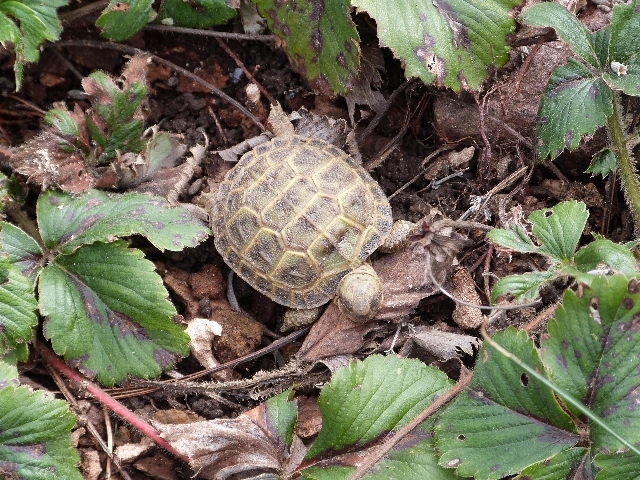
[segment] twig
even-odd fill
[[[101,0],[78,8],[74,10],[63,13],[59,15],[60,22],[64,25],[68,25],[71,24],[85,16],[86,16],[98,10],[105,8],[110,4],[110,0]]]
[[[87,392],[104,406],[108,408],[121,418],[136,428],[142,433],[147,436],[159,446],[186,462],[190,461],[188,457],[179,453],[174,447],[164,440],[152,426],[134,414],[100,388],[81,376],[69,367],[48,348],[43,345],[39,344],[37,350],[46,361],[50,365],[69,379],[80,384],[80,386],[86,388]]]
[[[147,55],[154,61],[171,69],[206,87],[219,97],[231,104],[245,115],[257,126],[264,132],[266,129],[259,119],[250,112],[242,105],[214,85],[206,81],[189,71],[175,64],[153,54],[125,45],[105,42],[91,41],[59,41],[54,44],[55,47],[71,47],[94,48],[101,48],[118,50],[127,54],[132,55],[140,54]]]
[[[143,30],[146,30],[177,33],[184,34],[189,34],[201,36],[209,36],[219,38],[225,38],[237,40],[244,40],[266,42],[271,42],[275,41],[275,35],[256,35],[212,31],[165,25],[146,25]]]
[[[239,68],[241,68],[246,76],[251,82],[255,84],[260,91],[270,103],[272,105],[277,105],[277,102],[268,92],[253,76],[249,71],[244,64],[226,44],[222,39],[216,37],[216,40],[229,56],[235,61]]]

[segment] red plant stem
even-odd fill
[[[152,426],[137,416],[108,394],[103,390],[80,375],[68,366],[48,348],[40,344],[38,350],[50,365],[72,381],[80,383],[83,388],[100,403],[108,408],[121,418],[136,428],[141,432],[167,451],[186,462],[190,461],[188,457],[179,453],[165,440],[160,435]]]

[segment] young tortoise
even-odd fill
[[[335,297],[340,310],[353,321],[362,322],[374,317],[382,301],[381,285],[373,269],[363,262],[379,247],[389,243],[397,244],[396,237],[405,235],[413,224],[405,222],[393,224],[390,205],[383,191],[365,170],[343,151],[323,140],[290,134],[277,137],[245,154],[227,174],[220,187],[211,221],[216,248],[228,265],[250,285],[276,302],[297,309],[310,309],[324,304]]]

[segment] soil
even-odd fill
[[[538,100],[551,69],[565,61],[569,53],[559,42],[545,44],[524,72],[521,52],[515,48],[512,60],[488,81],[477,101],[470,93],[458,95],[415,82],[398,95],[371,134],[358,145],[365,165],[378,164],[371,172],[391,199],[395,219],[418,221],[435,207],[447,218],[458,219],[477,200],[513,174],[515,178],[496,191],[483,208],[468,219],[499,227],[507,215],[527,216],[531,211],[571,199],[584,201],[591,212],[583,240],[597,233],[618,242],[632,240],[631,223],[622,194],[615,183],[585,174],[591,155],[606,143],[606,135],[599,131],[575,152],[564,154],[552,164],[534,164],[532,146]],[[213,358],[224,363],[252,353],[274,340],[284,310],[236,279],[234,291],[248,317],[229,310],[225,294],[228,271],[210,240],[196,248],[165,255],[148,250],[184,319],[217,318],[225,325],[226,336],[212,340]],[[13,93],[12,57],[0,54],[0,150],[16,146],[37,135],[42,127],[42,113],[58,101],[89,107],[76,93],[82,90],[79,78],[99,69],[118,77],[127,58],[115,49],[90,46],[63,46],[65,41],[103,42],[94,26],[95,17],[87,16],[65,27],[61,43],[44,47],[39,63],[26,66],[23,89]],[[148,74],[150,85],[147,124],[180,134],[190,147],[202,141],[204,131],[210,144],[200,172],[190,180],[195,187],[181,195],[180,202],[192,203],[214,186],[229,167],[215,153],[259,134],[261,130],[231,105],[198,84],[164,66],[152,62]],[[238,65],[212,38],[148,30],[123,43],[169,61],[199,75],[251,110],[263,121],[270,105],[263,94],[256,106],[247,97],[248,77],[238,74]],[[345,99],[317,96],[291,67],[286,55],[269,42],[224,40],[260,85],[289,112],[304,108],[317,115],[350,121]],[[224,400],[207,398],[188,391],[163,390],[130,396],[126,386],[113,390],[131,410],[148,417],[163,411],[208,418],[234,417],[289,386],[286,379],[260,391],[247,387],[219,394]],[[466,243],[455,256],[467,273],[465,292],[486,305],[493,279],[527,271],[542,260],[503,254],[485,241],[481,231],[465,231]],[[188,466],[148,444],[122,462],[131,479],[192,479]],[[462,334],[462,328],[451,319],[455,304],[434,289],[411,316],[411,323]],[[281,348],[277,354],[266,354],[215,377],[221,381],[251,378],[258,370],[275,371],[299,352],[304,336]],[[357,357],[389,348],[397,326],[391,321],[343,334]],[[490,328],[491,332],[509,325],[524,326],[557,300],[567,285],[561,282],[544,289],[542,303],[507,313]],[[108,458],[82,426],[76,431],[85,478],[103,478]],[[384,50],[384,69],[380,91],[386,99],[405,83],[400,63]],[[144,439],[114,416],[110,418],[116,446],[144,445]],[[106,435],[104,417],[100,406],[83,401],[74,413]],[[355,108],[356,139],[375,116],[365,104]],[[185,375],[202,369],[203,359],[192,356],[179,363],[174,370]],[[34,382],[52,390],[57,389],[44,370],[37,367],[24,374]],[[455,364],[442,367],[455,379],[462,366],[473,366],[474,356],[462,355]],[[298,392],[308,395],[303,408],[314,410],[317,388],[305,383]],[[444,145],[457,154],[472,146],[463,159],[431,154]],[[32,185],[27,204],[33,206],[39,190]],[[476,325],[462,321],[467,334],[477,335]],[[414,350],[413,354],[441,366],[437,359]],[[407,339],[402,333],[395,346],[397,351]],[[335,339],[338,329],[333,323],[329,334]],[[310,414],[305,425],[311,425],[317,417]],[[320,377],[327,381],[330,374],[323,370]],[[600,22],[599,11],[588,10]],[[112,478],[121,478],[112,466]],[[3,172],[11,173],[4,162]]]

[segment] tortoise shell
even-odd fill
[[[295,136],[277,137],[245,154],[221,183],[211,223],[215,238],[215,246],[226,262],[243,280],[276,302],[293,308],[306,309],[320,306],[333,298],[341,278],[359,265],[380,246],[388,235],[392,224],[391,208],[383,191],[365,170],[340,149],[322,140]]]

